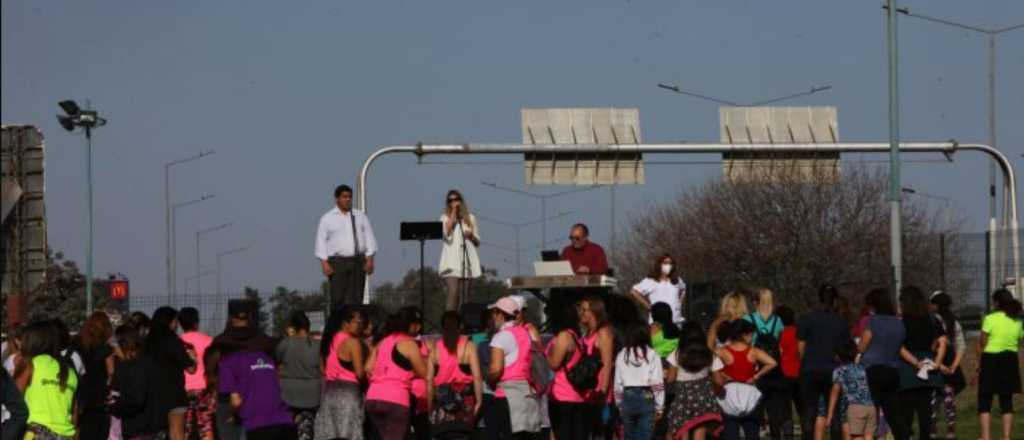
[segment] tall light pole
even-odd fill
[[[230,255],[239,253],[244,251],[251,247],[251,245],[246,245],[234,249],[218,253],[216,256],[217,290],[218,297],[221,297],[223,294],[221,286],[221,274],[222,276],[221,261],[222,257]]]
[[[196,231],[196,238],[195,249],[196,253],[195,262],[195,273],[199,274],[201,269],[200,258],[200,240],[202,235],[211,232],[227,228],[233,225],[233,222],[227,222],[213,227],[202,229]],[[200,295],[202,294],[201,285],[201,279],[197,279],[197,286],[196,293]]]
[[[92,147],[92,129],[106,125],[107,119],[98,116],[98,112],[92,109],[88,99],[85,111],[80,108],[74,100],[67,100],[57,103],[67,115],[57,115],[58,122],[66,130],[70,132],[77,127],[83,127],[86,140],[86,169],[87,191],[86,195],[87,215],[86,269],[85,291],[86,297],[86,315],[91,315],[93,308],[93,233],[94,229],[93,212]]]
[[[177,261],[176,252],[176,214],[178,209],[187,206],[199,203],[210,199],[214,197],[213,195],[205,195],[200,198],[174,204],[171,209],[171,249],[172,256],[171,260],[171,273],[173,277],[176,277],[176,265]],[[176,293],[173,288],[172,290],[168,292],[168,305],[172,305]]]
[[[996,41],[997,36],[1004,33],[1024,28],[1024,23],[1007,27],[986,29],[948,20],[911,12],[909,8],[898,8],[897,11],[909,17],[977,33],[988,35],[988,114],[989,146],[998,149],[996,127],[996,97],[995,93]],[[990,243],[991,254],[995,255],[999,247],[1009,251],[1007,244],[997,246],[997,233],[996,168],[995,164],[989,164],[989,217]],[[996,282],[997,274],[994,270],[988,275],[993,286],[1000,285]],[[996,264],[1001,270],[1005,270],[1005,265]],[[1004,202],[1004,213],[1007,211]],[[1006,222],[1004,217],[1004,227]]]
[[[188,295],[189,291],[188,287],[190,282],[194,279],[197,283],[203,277],[210,275],[213,271],[204,271],[191,276],[185,278],[185,294]]]
[[[888,103],[890,158],[890,217],[892,281],[893,294],[897,304],[902,282],[902,266],[901,197],[902,187],[900,181],[899,130],[898,68],[897,19],[897,0],[887,0],[886,9],[887,18],[886,35],[888,62]]]
[[[520,239],[520,229],[524,227],[534,225],[539,223],[543,224],[548,221],[570,215],[572,211],[566,211],[550,217],[543,217],[539,219],[520,223],[516,223],[508,222],[487,216],[477,215],[479,219],[507,227],[512,228],[514,232],[515,243],[515,262],[517,275],[521,274],[521,265],[520,258],[522,251]],[[541,250],[548,243],[544,242],[541,245]]]
[[[170,186],[170,170],[172,166],[196,160],[214,153],[213,150],[202,151],[195,155],[166,163],[164,172],[165,182],[165,260],[166,282],[166,288],[169,298],[173,296],[175,289],[175,284],[176,278],[173,270],[172,259],[174,255],[174,251],[172,237],[172,223],[171,214],[172,208]]]
[[[659,83],[657,87],[679,94],[720,104],[736,107],[752,107],[765,105],[793,99],[814,94],[824,91],[830,90],[832,86],[827,84],[822,86],[813,86],[808,90],[791,93],[763,100],[744,103],[731,101],[718,98],[704,94],[685,90],[675,85]]]
[[[553,198],[571,194],[579,193],[593,190],[604,187],[606,185],[595,185],[558,192],[546,194],[532,192],[518,189],[501,185],[493,182],[481,181],[481,184],[495,189],[518,194],[540,200],[541,204],[541,219],[547,219],[546,210],[547,200]],[[546,228],[546,220],[538,220],[542,226],[541,246],[547,243]],[[557,218],[561,216],[561,215],[550,218]]]

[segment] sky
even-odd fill
[[[203,270],[214,269],[215,254],[247,244],[251,249],[223,259],[224,290],[239,292],[243,286],[315,290],[323,279],[312,251],[316,221],[331,205],[334,186],[355,181],[363,161],[380,146],[421,142],[521,142],[519,112],[521,107],[637,107],[644,142],[718,141],[718,105],[657,89],[658,82],[731,101],[751,102],[831,84],[831,90],[788,102],[792,105],[826,105],[838,107],[840,141],[888,141],[885,25],[881,2],[588,0],[494,2],[466,1],[225,1],[127,2],[39,0],[2,2],[0,116],[3,123],[39,126],[46,138],[46,194],[49,245],[81,263],[86,255],[84,136],[63,132],[54,119],[61,99],[89,100],[110,123],[94,133],[95,273],[122,272],[130,278],[134,297],[165,294],[164,164],[209,149],[216,154],[172,168],[172,198],[177,203],[213,193],[213,199],[178,210],[178,291],[184,291],[183,277],[195,274],[195,230],[231,221],[232,227],[205,235],[199,252]],[[541,218],[539,201],[482,185],[481,180],[546,194],[570,188],[525,187],[520,157],[508,156],[476,158],[433,156],[418,164],[413,155],[394,155],[376,161],[369,182],[369,213],[381,248],[373,284],[394,280],[419,263],[418,244],[398,241],[400,221],[437,219],[448,188],[459,188],[476,214],[512,223],[525,223]],[[902,136],[903,140],[988,142],[986,36],[909,18],[899,19]],[[905,156],[904,185],[946,199],[967,219],[965,231],[982,231],[987,220],[988,159],[968,151],[945,163],[941,155]],[[646,208],[721,176],[715,156],[647,156],[646,185],[617,188],[614,220],[620,229]],[[997,99],[999,145],[1019,168],[1024,162],[1024,28],[998,36]],[[613,216],[608,188],[550,199],[547,214],[570,213],[548,223],[546,248],[563,247],[571,223],[588,222],[595,242],[608,244]],[[1024,23],[1024,3],[1017,0],[900,2],[915,12],[990,29]],[[515,272],[514,229],[482,220],[482,261],[504,277]],[[529,272],[543,240],[539,225],[520,229],[523,271]],[[441,247],[429,242],[425,261],[436,266]],[[886,156],[856,155],[847,159],[881,161]],[[213,292],[214,278],[203,278],[202,292]],[[655,164],[665,160],[701,162],[693,164]]]

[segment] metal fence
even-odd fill
[[[1017,272],[1014,266],[1012,248],[1014,244],[1012,233],[1006,230],[993,233],[987,232],[967,233],[933,236],[932,239],[937,240],[943,257],[942,268],[936,289],[941,289],[953,296],[958,314],[963,321],[965,326],[976,327],[981,318],[990,307],[990,294],[996,289],[1005,287],[1018,294],[1021,282],[1013,279]],[[1018,230],[1018,240],[1024,237]]]
[[[172,303],[168,304],[166,295],[155,296],[151,295],[135,295],[129,301],[127,307],[130,312],[140,311],[150,316],[158,307],[169,305],[177,309],[184,307],[195,307],[200,313],[200,330],[209,334],[218,334],[226,327],[228,312],[227,305],[230,300],[247,298],[243,292],[232,293],[192,295],[178,295]],[[272,295],[261,292],[259,296],[262,301],[261,312],[266,313],[270,316],[273,305],[270,300]],[[268,329],[273,325],[267,321]],[[311,294],[302,291],[302,295]]]

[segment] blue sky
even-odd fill
[[[179,278],[194,271],[194,231],[232,220],[233,228],[206,236],[200,253],[210,270],[216,252],[251,243],[251,250],[225,260],[223,284],[235,292],[243,286],[314,289],[321,279],[312,251],[315,222],[330,205],[334,185],[354,182],[361,163],[377,146],[419,142],[519,142],[519,108],[604,106],[639,107],[644,141],[717,140],[717,106],[655,88],[660,81],[728,100],[753,101],[831,83],[833,90],[790,102],[794,105],[837,105],[842,141],[884,141],[887,136],[884,18],[879,2],[761,1],[556,1],[194,2],[3,1],[0,118],[6,124],[33,124],[44,130],[47,148],[47,201],[50,246],[79,261],[84,254],[84,152],[82,136],[63,133],[54,119],[59,99],[90,100],[111,122],[95,134],[96,272],[119,271],[131,277],[134,296],[164,293],[163,164],[211,148],[216,155],[175,168],[173,190],[176,202],[213,192],[213,200],[179,211]],[[376,163],[370,183],[372,217],[381,246],[376,282],[393,279],[418,264],[418,245],[397,241],[399,221],[437,218],[447,188],[460,188],[475,212],[515,223],[539,218],[539,202],[484,187],[481,179],[523,188],[523,176],[515,157],[500,157],[501,163],[442,166],[436,162],[467,159],[434,157],[419,166],[411,156],[390,156]],[[903,139],[987,141],[986,37],[930,23],[901,19]],[[941,157],[917,157],[905,167],[905,185],[952,199],[972,230],[982,229],[987,212],[987,162],[967,152],[950,164],[930,161]],[[998,143],[1020,167],[1024,141],[1024,29],[998,37]],[[619,188],[617,224],[686,188],[719,177],[720,166],[712,165],[649,165],[646,186]],[[1005,0],[974,2],[943,0],[904,2],[916,12],[994,28],[1024,23],[1024,2]],[[607,189],[552,201],[547,212],[573,211],[548,225],[548,239],[565,236],[571,223],[581,220],[591,224],[595,241],[608,241],[610,218]],[[505,275],[514,270],[513,255],[485,246],[482,259]],[[511,229],[483,223],[483,240],[514,247]],[[539,226],[522,230],[523,247],[540,245]],[[438,245],[427,247],[427,264],[437,264]],[[206,278],[203,290],[212,291],[213,278]],[[536,256],[523,254],[524,266]]]

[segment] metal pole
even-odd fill
[[[988,33],[989,40],[988,45],[989,50],[988,63],[988,90],[989,106],[988,111],[989,115],[989,145],[993,148],[998,148],[996,138],[996,118],[995,89],[995,33]],[[993,241],[992,250],[996,255],[996,261],[998,261],[998,249],[1006,244],[1000,244],[998,231],[997,212],[997,204],[996,171],[994,162],[989,164],[989,223],[990,229],[994,233],[990,236]],[[993,286],[1000,274],[999,265],[995,264],[989,268],[993,269],[989,276],[993,279]]]
[[[216,258],[216,269],[217,273],[216,284],[217,294],[220,298],[222,294],[221,285],[221,262],[222,254],[218,254]]]
[[[940,282],[941,290],[946,293],[946,278],[945,257],[946,253],[945,244],[945,236],[944,232],[939,234],[940,256]]]
[[[897,0],[888,0],[886,34],[888,57],[889,131],[890,161],[890,202],[891,206],[890,223],[891,256],[893,296],[898,297],[902,282],[901,203],[900,163],[898,79],[897,8]]]
[[[87,316],[92,314],[94,305],[93,290],[93,233],[94,229],[93,220],[93,190],[92,167],[92,154],[91,127],[85,126],[85,132],[87,141],[86,156],[87,198],[87,222],[88,228],[86,250],[87,254],[86,259],[86,278],[85,282],[86,300],[86,312]]]
[[[613,184],[609,186],[610,192],[610,227],[611,231],[610,238],[610,245],[609,254],[613,262],[615,261],[615,252],[617,248],[616,237],[616,185]]]
[[[201,270],[200,267],[200,231],[197,230],[195,237],[195,254],[196,252],[195,261],[195,273],[197,276],[196,287],[197,285],[196,292],[197,294],[201,295],[201,277],[198,276]]]
[[[514,227],[513,225],[515,237],[516,246],[515,244],[516,264],[516,269],[517,275],[522,275],[521,265],[520,260],[521,251],[520,246],[520,234],[519,234],[521,226],[515,225]]]
[[[171,164],[165,164],[165,233],[166,237],[165,246],[165,258],[166,286],[167,304],[171,305],[174,288],[174,277],[171,264],[172,259],[171,248],[171,214],[170,181],[170,170]]]
[[[544,247],[547,242],[546,233],[547,218],[546,211],[546,206],[547,196],[541,196],[541,215],[542,223],[541,221],[542,233],[541,249],[543,252]],[[517,253],[518,251],[518,236],[517,238]],[[519,269],[517,264],[517,266],[517,272]]]

